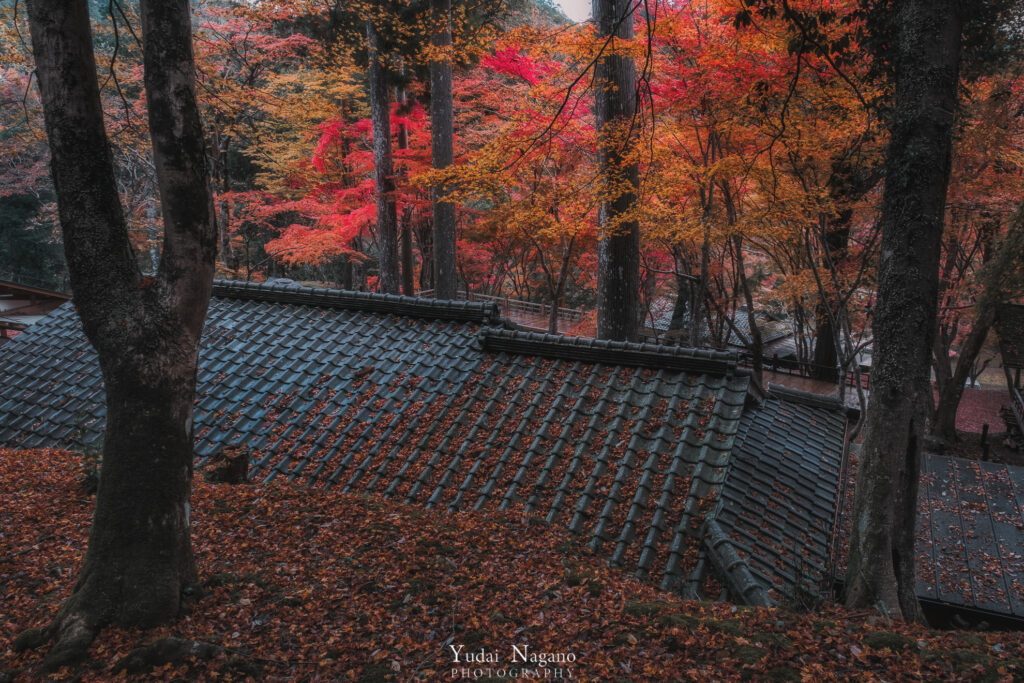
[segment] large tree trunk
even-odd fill
[[[875,607],[895,618],[922,619],[915,589],[915,530],[921,455],[930,391],[930,355],[936,326],[939,253],[949,173],[961,46],[961,6],[956,0],[906,0],[898,9],[899,32],[892,133],[886,160],[886,181],[880,220],[882,236],[877,302],[873,321],[875,361],[871,376],[871,392],[853,507],[853,527],[846,579],[846,602],[849,607]]]
[[[390,95],[382,53],[382,40],[372,21],[367,21],[366,25],[368,49],[368,74],[370,97],[377,212],[377,234],[379,257],[379,290],[384,293],[395,294],[399,292],[399,266],[396,211],[390,121]]]
[[[435,59],[430,61],[432,164],[433,168],[440,170],[448,168],[453,162],[453,111],[451,47],[452,43],[451,26],[451,0],[431,0],[431,19],[433,26],[431,41],[433,48],[443,50],[443,59]],[[432,189],[434,292],[437,299],[456,299],[457,289],[456,236],[456,213],[454,204],[443,199],[446,193],[445,187],[436,183]]]
[[[106,624],[147,627],[174,619],[180,611],[183,589],[196,580],[190,544],[188,507],[193,455],[192,417],[198,348],[211,290],[217,242],[199,112],[196,106],[189,2],[141,2],[145,82],[150,129],[164,221],[163,249],[156,278],[144,278],[138,273],[117,191],[113,163],[104,129],[86,0],[34,0],[29,6],[31,34],[51,154],[51,164],[73,294],[85,333],[97,352],[106,390],[107,418],[97,502],[85,560],[77,584],[49,627],[24,633],[18,644],[22,647],[56,641],[43,666],[46,672],[83,657],[95,634]]]
[[[607,198],[602,203],[599,214],[601,232],[598,247],[597,338],[634,341],[637,337],[640,311],[639,300],[639,225],[634,215],[639,183],[638,163],[632,153],[632,141],[637,88],[633,60],[613,51],[623,45],[614,39],[630,40],[633,36],[633,3],[628,0],[593,0],[593,14],[599,40],[614,36],[595,67],[595,116],[598,135],[598,162]]]

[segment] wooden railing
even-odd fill
[[[819,366],[810,362],[801,363],[794,360],[789,360],[764,356],[763,361],[763,369],[769,371],[781,374],[811,378],[815,376],[814,369],[820,367],[824,370],[824,366]],[[844,380],[847,386],[852,387],[856,386],[858,374],[852,371],[846,371]],[[859,380],[862,388],[867,389],[869,385],[869,378],[870,370],[866,368],[859,373]],[[740,356],[742,365],[752,366],[753,358],[749,352],[743,351]]]
[[[58,293],[71,293],[66,274],[61,280],[52,280],[39,277],[37,275],[27,274],[19,268],[17,271],[0,268],[0,281],[4,281],[23,286]]]
[[[463,290],[458,292],[457,296],[458,300],[493,303],[497,304],[503,315],[531,330],[548,331],[548,321],[552,310],[550,304],[531,302],[515,299],[472,292],[467,293]],[[587,318],[588,312],[583,310],[563,307],[557,309],[558,326],[560,331]],[[427,289],[417,293],[417,297],[428,298],[433,298],[435,290]]]

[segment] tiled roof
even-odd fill
[[[453,510],[508,508],[573,529],[613,563],[672,590],[697,584],[708,565],[734,600],[760,604],[795,596],[827,574],[845,424],[842,411],[832,401],[776,388],[758,406],[759,391],[729,353],[573,339],[511,330],[491,305],[450,303],[290,287],[217,283],[201,347],[196,426],[198,463],[222,445],[247,445],[252,451],[253,476],[261,481],[277,477]],[[1020,468],[928,457],[922,488],[922,532],[931,554],[921,560],[922,597],[1022,616],[1024,477]],[[69,303],[0,348],[0,445],[11,447],[73,447],[99,439],[105,418],[99,370]]]
[[[221,445],[247,445],[252,449],[253,475],[258,481],[282,477],[351,492],[376,492],[395,499],[452,509],[511,508],[572,528],[614,563],[671,589],[679,586],[696,564],[703,521],[725,483],[732,446],[752,383],[731,354],[571,339],[509,331],[490,306],[275,286],[217,283],[202,341],[195,425],[199,463]],[[0,403],[0,443],[10,447],[73,446],[99,438],[104,416],[102,389],[93,353],[69,304],[0,349],[0,386],[11,387]]]
[[[720,545],[730,541],[739,557],[744,560],[759,589],[778,598],[792,599],[819,593],[830,581],[830,555],[847,420],[839,401],[772,386],[767,399],[759,407],[744,413],[732,456],[730,470],[714,520],[719,534],[708,539]],[[732,590],[750,591],[748,579],[744,587],[732,586]]]
[[[1024,618],[1024,467],[1019,467],[929,454],[925,456],[919,493],[917,547],[919,556],[917,572],[919,598]]]
[[[1000,344],[1001,355],[1004,366],[1018,368],[1024,367],[1024,304],[1005,304],[999,307],[997,319],[997,328]]]
[[[674,310],[674,300],[669,297],[659,297],[651,303],[649,313],[644,322],[647,327],[660,333],[668,331],[670,327]],[[762,335],[762,343],[766,346],[792,336],[792,331],[786,322],[761,316],[758,322],[758,328]],[[750,329],[749,316],[745,308],[739,308],[734,311],[731,317],[733,324],[746,339],[750,339]],[[727,329],[727,344],[736,347],[744,347],[745,343],[729,323],[723,323]],[[681,331],[684,337],[688,330],[688,318],[682,322]],[[710,333],[706,320],[702,325],[704,337],[707,337]]]
[[[1019,624],[1024,620],[1024,467],[970,460],[926,453],[923,457],[919,489],[916,539],[917,565],[917,595],[924,602],[989,615]],[[854,480],[858,459],[851,453],[849,481],[843,507],[841,529],[845,539],[850,535]],[[845,572],[845,557],[839,556],[835,576],[841,581]]]

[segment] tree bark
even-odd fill
[[[377,212],[377,234],[379,257],[379,288],[382,293],[395,294],[399,292],[399,270],[396,211],[390,121],[390,94],[382,53],[382,40],[372,21],[367,21],[366,26],[368,50],[368,74],[370,97]]]
[[[402,293],[407,296],[415,296],[414,262],[412,240],[412,227],[413,211],[411,205],[406,204],[403,211],[400,227],[400,245],[402,288]],[[411,110],[411,103],[403,86],[398,86],[396,90],[397,112],[400,117],[407,117]],[[398,133],[398,150],[405,150],[409,148],[409,133],[407,124],[400,123]]]
[[[737,234],[733,237],[736,256],[736,267],[741,279],[741,289],[747,309],[748,320],[750,333],[749,348],[752,356],[754,377],[759,384],[763,383],[764,347],[760,330],[758,326],[751,289],[745,273],[745,264],[742,250],[743,234]]]
[[[30,27],[73,296],[86,336],[97,351],[106,393],[107,416],[99,489],[86,555],[77,584],[50,626],[20,641],[31,645],[56,640],[43,665],[44,673],[82,658],[97,632],[107,624],[148,627],[177,617],[184,589],[196,579],[190,542],[188,505],[193,455],[192,415],[199,341],[211,292],[217,241],[203,137],[195,95],[190,9],[187,0],[141,2],[147,108],[164,225],[163,249],[156,276],[143,278],[137,268],[117,191],[113,162],[106,139],[86,0],[34,0],[29,6]]]
[[[874,607],[894,618],[922,619],[915,588],[915,532],[921,453],[930,391],[930,355],[936,327],[939,255],[950,165],[961,47],[962,9],[956,0],[906,0],[897,11],[899,33],[895,72],[895,99],[880,223],[882,236],[877,302],[873,324],[875,349],[865,433],[853,505],[853,528],[846,577],[846,604],[852,608]]]
[[[598,138],[598,162],[605,196],[599,211],[600,237],[598,245],[597,338],[634,341],[637,337],[639,321],[639,225],[634,215],[639,181],[638,165],[631,152],[637,87],[633,60],[629,57],[614,53],[616,38],[629,41],[633,36],[633,4],[628,0],[593,0],[593,14],[599,40],[610,38],[605,52],[595,66],[595,115]]]
[[[815,338],[811,376],[816,379],[835,383],[839,381],[839,358],[837,344],[839,332],[833,325],[833,321],[839,312],[834,301],[830,301],[823,292],[815,308]],[[844,210],[836,221],[832,222],[824,236],[824,246],[830,254],[822,265],[827,269],[832,264],[837,265],[845,258],[849,236],[849,222],[852,217],[852,211]]]
[[[435,50],[441,51],[440,58],[430,60],[431,100],[430,106],[431,120],[432,164],[434,169],[444,170],[453,164],[453,109],[451,48],[452,44],[451,23],[451,0],[430,0],[432,26],[431,43]],[[446,189],[442,184],[435,184],[432,188],[434,290],[436,299],[455,299],[457,294],[456,232],[456,213],[454,204],[444,200]]]

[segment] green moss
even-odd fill
[[[625,614],[631,616],[651,616],[659,614],[669,609],[669,604],[658,601],[627,601],[624,610]]]
[[[949,654],[955,666],[957,671],[962,672],[967,671],[977,665],[988,665],[992,660],[991,656],[971,650],[962,649],[960,650],[955,650]]]
[[[358,680],[362,683],[374,683],[391,680],[395,675],[388,664],[382,663],[372,663],[364,666],[361,671]]]
[[[905,636],[899,634],[888,632],[874,632],[866,635],[863,640],[863,643],[870,648],[877,650],[887,649],[898,654],[907,648],[916,646],[915,641]]]
[[[782,666],[774,667],[766,672],[765,677],[767,680],[774,681],[801,681],[801,676],[799,671],[791,667],[782,665]]]
[[[700,618],[685,614],[679,613],[673,613],[671,614],[664,614],[657,617],[657,623],[663,626],[669,627],[696,628],[701,622]]]
[[[968,644],[975,647],[985,648],[989,647],[985,639],[978,635],[973,633],[959,633],[959,638]]]
[[[710,631],[715,632],[722,633],[733,636],[739,636],[743,634],[743,627],[741,623],[736,621],[705,620],[703,623]]]
[[[767,632],[755,632],[750,636],[750,640],[754,643],[776,648],[786,648],[790,646],[791,642],[789,638],[779,633]]]
[[[737,659],[744,664],[748,665],[756,663],[765,657],[769,652],[763,648],[749,645],[740,645],[736,650],[734,654]]]

